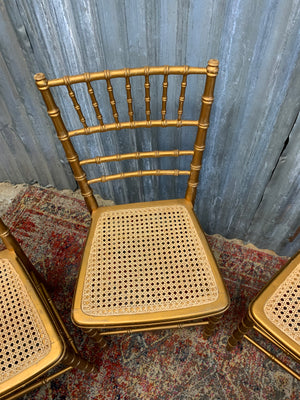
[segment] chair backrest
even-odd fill
[[[215,81],[218,71],[218,60],[210,59],[206,68],[182,66],[172,66],[150,67],[114,70],[70,76],[48,80],[42,72],[35,75],[36,84],[42,95],[46,105],[48,113],[52,120],[67,157],[75,178],[90,211],[95,210],[98,206],[92,191],[90,185],[97,182],[105,182],[110,180],[153,175],[189,175],[185,198],[194,204],[205,143],[206,135],[209,124],[209,119],[213,96]],[[160,127],[172,127],[181,128],[187,126],[194,126],[197,132],[193,150],[172,150],[140,152],[102,156],[80,160],[71,139],[79,135],[89,135],[104,132],[125,129]],[[97,178],[88,180],[83,167],[93,163],[102,163],[134,159],[165,157],[177,157],[186,155],[192,156],[192,160],[190,170],[141,170],[101,176]],[[206,79],[199,116],[196,120],[183,119],[183,110],[187,84],[189,75],[204,75]],[[68,131],[59,109],[54,100],[51,89],[58,86],[66,86],[68,94],[76,111],[81,127],[75,130]],[[135,120],[134,113],[131,77],[144,76],[144,86],[145,120]],[[181,76],[180,92],[176,119],[166,119],[168,93],[168,77],[171,75]],[[153,75],[159,75],[163,76],[160,119],[151,119],[150,98],[150,82],[149,77]],[[74,90],[74,85],[85,83],[90,99],[90,105],[94,110],[99,124],[88,126],[80,104]],[[93,83],[101,80],[106,82],[106,87],[114,121],[113,123],[105,123],[101,112],[101,108],[96,98]],[[112,80],[116,78],[122,78],[125,84],[124,89],[128,110],[128,121],[120,121],[113,89]],[[84,103],[84,108],[88,107]]]

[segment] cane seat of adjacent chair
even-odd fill
[[[268,334],[282,345],[287,350],[290,355],[300,362],[300,252],[267,286],[251,305],[249,312],[251,317],[258,326],[267,331]]]
[[[0,236],[8,248],[0,252],[0,333],[1,337],[0,360],[0,397],[4,399],[11,399],[16,398],[39,386],[71,368],[76,366],[87,371],[95,371],[94,367],[79,357],[73,343],[67,343],[69,337],[53,305],[49,303],[45,288],[38,279],[40,275],[34,268],[8,229],[0,218]],[[61,363],[67,366],[44,380],[44,373]]]
[[[47,80],[43,74],[37,74],[35,78],[64,149],[74,174],[91,214],[92,220],[77,284],[72,315],[74,323],[98,340],[104,334],[206,324],[205,335],[209,336],[219,318],[229,306],[229,297],[216,263],[193,209],[209,117],[218,65],[217,60],[210,60],[206,68],[179,66],[148,67],[105,71]],[[174,127],[174,134],[186,125],[192,127],[196,138],[193,150],[169,149],[119,154],[103,155],[81,160],[74,148],[79,144],[81,135],[87,136],[114,130],[145,128],[155,128]],[[134,177],[146,177],[151,176],[189,176],[185,199],[144,202],[99,208],[90,186],[95,183]],[[84,168],[93,163],[121,162],[125,160],[140,160],[146,158],[177,157],[192,156],[191,170],[148,170],[128,171],[87,180]],[[205,80],[200,117],[195,120],[184,119],[185,92],[190,74],[199,77],[204,76]],[[67,100],[69,95],[78,115],[78,129],[68,131],[61,116],[68,112],[68,106],[61,114],[53,98],[56,86],[66,86]],[[144,78],[145,102],[145,120],[135,120],[134,103],[131,94],[131,83],[137,76]],[[167,119],[168,75],[180,76],[181,80],[178,90],[181,94],[177,100],[176,119]],[[152,118],[150,106],[150,78],[158,75],[162,77],[161,113],[158,119]],[[105,123],[97,97],[97,80],[106,82],[108,99],[111,107],[114,123]],[[90,98],[91,110],[99,121],[99,125],[89,126],[83,112],[89,104],[80,105],[74,87],[78,84],[86,84],[87,94]],[[122,122],[117,110],[118,103],[115,99],[112,82],[114,78],[123,79],[124,85],[123,95],[128,106],[128,120]],[[60,104],[65,105],[62,96]],[[71,140],[76,136],[76,143]]]
[[[289,366],[282,362],[279,358],[274,356],[246,333],[252,327],[260,334],[271,341],[298,363],[300,363],[300,251],[283,267],[255,298],[250,304],[247,315],[238,328],[229,339],[228,344],[228,350],[236,345],[237,341],[244,337],[268,356],[277,363],[298,379],[300,379],[300,374]]]

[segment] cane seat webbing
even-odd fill
[[[0,383],[1,383],[25,370],[45,357],[51,351],[51,343],[48,334],[24,285],[15,270],[11,262],[7,259],[1,259],[0,260],[0,327],[1,340],[0,357]]]
[[[281,284],[273,294],[267,301],[264,307],[264,311],[269,320],[284,333],[300,345],[300,262],[297,267],[292,272]]]
[[[183,205],[164,206],[149,207],[103,212],[98,220],[92,244],[84,287],[82,306],[84,313],[91,315],[113,315],[167,311],[195,306],[212,302],[218,298],[218,288],[216,283],[204,249],[188,212]]]

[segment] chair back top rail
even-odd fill
[[[105,80],[115,78],[128,78],[136,76],[155,75],[176,75],[199,74],[207,74],[207,68],[198,67],[182,66],[171,66],[165,65],[167,66],[140,67],[142,68],[128,68],[112,70],[106,70],[98,72],[87,73],[61,77],[63,78],[59,78],[48,80],[48,86],[51,87],[65,85],[66,81],[70,84],[74,84],[94,81],[97,80]]]

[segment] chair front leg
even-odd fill
[[[203,333],[203,337],[206,339],[210,337],[212,335],[216,325],[222,319],[223,315],[222,313],[221,315],[219,315],[211,317],[208,318],[209,323],[206,326]]]
[[[63,364],[70,366],[74,368],[77,368],[85,372],[97,372],[97,370],[96,366],[85,360],[79,356],[79,355],[72,351],[66,351],[63,360],[62,359]]]
[[[103,335],[100,330],[92,328],[82,328],[82,330],[98,344],[99,344],[101,348],[105,348],[107,346],[107,342],[103,336]]]
[[[250,318],[248,314],[242,319],[238,327],[232,334],[229,338],[227,344],[226,349],[230,351],[231,350],[236,346],[238,342],[242,339],[247,332],[249,330],[253,327],[254,323],[253,322]]]

